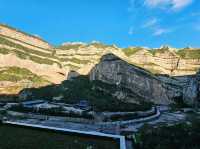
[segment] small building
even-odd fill
[[[88,101],[86,100],[80,100],[79,103],[75,104],[75,106],[73,107],[78,108],[84,110],[90,110],[91,108],[91,106],[90,106]]]
[[[4,105],[3,108],[8,109],[15,106],[19,105],[19,103],[8,103]]]
[[[33,108],[35,105],[40,104],[46,103],[48,101],[42,100],[30,100],[32,101],[27,101],[21,102],[21,105],[24,107],[29,108]]]
[[[39,109],[37,110],[42,109],[47,109],[45,110],[49,109],[60,108],[61,106],[49,103],[45,102],[46,103],[42,103],[40,104],[34,105],[34,108]]]

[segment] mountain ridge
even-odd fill
[[[189,48],[177,49],[166,46],[161,47],[152,49],[144,47],[135,47],[121,48],[114,45],[106,45],[102,43],[98,42],[93,42],[88,44],[79,42],[71,43],[66,43],[59,46],[54,46],[50,44],[41,38],[31,35],[19,30],[9,26],[0,24],[0,67],[11,67],[15,66],[21,68],[25,68],[29,70],[36,75],[41,76],[46,80],[47,80],[51,83],[59,84],[60,83],[67,78],[69,72],[73,70],[83,75],[87,75],[95,65],[99,63],[102,56],[107,54],[112,53],[129,63],[143,68],[155,74],[164,74],[172,76],[191,75],[195,74],[199,70],[200,66],[200,49],[196,48]]]
[[[18,96],[18,100],[42,99],[51,100],[56,100],[62,101],[67,103],[71,102],[75,102],[81,99],[86,99],[90,102],[101,106],[103,107],[97,107],[101,109],[107,107],[112,109],[112,105],[117,103],[127,103],[138,106],[155,104],[162,105],[169,105],[174,104],[180,106],[194,106],[197,102],[199,105],[200,95],[199,97],[200,87],[200,78],[199,73],[193,75],[185,76],[173,77],[166,75],[156,75],[142,68],[129,63],[125,61],[113,54],[110,53],[105,55],[101,58],[99,63],[94,66],[91,70],[88,75],[81,75],[74,71],[70,72],[67,79],[60,84],[56,85],[50,85],[42,87],[36,88],[25,89],[20,92]],[[50,91],[55,90],[52,92]]]

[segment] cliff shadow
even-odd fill
[[[111,80],[105,80],[100,77],[106,77],[101,70],[97,69],[98,66],[103,63],[103,64],[111,62],[115,63],[119,63],[119,67],[122,67],[125,71],[131,69],[136,72],[139,77],[141,75],[150,79],[160,80],[163,79],[163,83],[174,87],[173,81],[178,79],[177,78],[173,78],[167,75],[158,75],[160,74],[155,75],[148,71],[140,67],[130,64],[123,60],[113,54],[107,54],[101,58],[100,62],[93,67],[89,73],[89,75],[81,75],[75,71],[70,71],[68,76],[66,80],[65,80],[60,84],[53,84],[42,87],[36,88],[26,88],[22,90],[16,95],[0,95],[0,102],[11,101],[36,100],[40,99],[44,100],[62,102],[72,103],[76,103],[82,100],[91,100],[92,104],[98,103],[98,109],[106,109],[106,107],[110,108],[116,106],[122,107],[126,105],[122,103],[128,102],[135,105],[135,106],[140,104],[147,105],[147,107],[152,104],[151,101],[147,101],[143,97],[129,89],[129,87],[126,88],[126,82],[121,81],[112,81],[115,76],[112,76],[112,71],[115,71],[115,69],[111,70],[110,67],[106,67],[105,65],[102,65],[104,70],[111,73],[105,75],[111,75]],[[176,96],[171,100],[183,101],[183,95]],[[123,80],[123,73],[117,73],[118,80]],[[194,78],[196,77],[193,75],[191,76],[179,76],[179,78]],[[197,97],[196,97],[199,101],[199,89],[197,92]],[[109,103],[113,103],[110,106]],[[138,81],[138,86],[140,83]]]

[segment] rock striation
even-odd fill
[[[6,25],[2,24],[0,24],[0,32],[1,36],[7,37],[8,38],[17,40],[15,39],[17,39],[24,42],[24,43],[35,46],[46,49],[52,49],[52,46],[45,41],[41,38],[40,37],[31,35],[16,29]]]
[[[73,43],[66,43],[58,47],[53,46],[39,37],[31,35],[19,30],[0,23],[0,70],[9,67],[15,67],[27,69],[36,75],[51,83],[59,84],[66,79],[78,75],[86,75],[90,74],[92,80],[93,79],[102,80],[109,83],[118,84],[132,90],[137,95],[134,97],[139,97],[143,99],[152,101],[156,98],[156,103],[163,103],[168,104],[179,98],[182,98],[189,103],[191,101],[190,96],[193,100],[197,96],[196,93],[199,88],[197,81],[199,82],[195,75],[198,71],[200,67],[200,49],[197,49],[189,47],[182,49],[175,49],[168,46],[164,46],[154,49],[143,47],[135,47],[121,48],[114,45],[106,45],[99,42],[93,42],[88,44],[79,42]],[[125,93],[119,91],[114,94],[122,99],[126,97]],[[8,88],[3,77],[0,82],[3,89]],[[22,82],[15,82],[13,83],[18,85]],[[78,73],[69,73],[74,71]]]
[[[161,47],[156,49],[152,49],[140,47],[119,48],[113,45],[105,45],[101,43],[95,42],[97,43],[85,44],[81,43],[77,44],[69,43],[57,48],[56,51],[56,55],[61,59],[64,66],[69,66],[69,68],[80,72],[79,73],[85,72],[85,74],[89,72],[93,66],[99,62],[102,56],[108,53],[112,53],[116,55],[126,61],[132,64],[139,66],[148,70],[155,74],[167,74],[171,76],[192,75],[198,71],[200,67],[200,49],[194,49],[188,48],[180,49],[176,49],[166,46]]]
[[[40,38],[23,32],[13,28],[6,25],[0,24],[0,66],[1,68],[6,67],[11,67],[15,66],[21,68],[26,68],[30,70],[32,72],[39,76],[42,76],[49,81],[53,83],[59,83],[65,79],[67,72],[62,66],[58,58],[53,55],[54,51],[53,47],[48,43]]]
[[[98,63],[103,55],[110,53],[114,54],[126,61],[132,64],[139,66],[157,74],[167,74],[171,76],[188,75],[195,74],[200,67],[200,49],[191,48],[189,47],[182,49],[178,49],[172,48],[168,46],[163,46],[156,49],[152,49],[144,47],[136,47],[120,48],[115,45],[106,45],[99,42],[93,42],[89,44],[79,42],[71,43],[66,43],[60,46],[56,47],[51,45],[39,37],[28,34],[21,31],[17,29],[10,27],[6,25],[0,24],[0,55],[12,54],[21,59],[27,59],[39,65],[41,64],[46,66],[47,65],[51,66],[54,65],[58,68],[56,71],[57,75],[51,80],[52,77],[48,77],[51,82],[58,83],[65,79],[67,75],[70,70],[74,70],[81,74],[88,74],[92,68]],[[64,76],[57,76],[60,74],[64,74]],[[63,78],[57,80],[55,78]],[[57,70],[62,67],[59,71]]]
[[[95,66],[90,73],[90,80],[99,80],[106,83],[115,84],[120,87],[126,88],[131,90],[135,94],[141,97],[146,101],[150,101],[156,104],[163,104],[167,105],[181,99],[187,99],[189,104],[193,104],[198,92],[196,82],[196,76],[172,77],[164,75],[156,75],[140,67],[130,64],[116,56],[112,54],[107,54],[101,58],[100,63]],[[134,100],[136,99],[131,99]]]

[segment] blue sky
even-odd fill
[[[134,46],[159,47],[162,45],[170,45],[178,48],[187,46],[200,47],[200,0],[15,0],[0,0],[0,22],[4,23],[35,35],[38,35],[54,45],[58,45],[64,42],[71,42],[79,41],[84,42],[99,41],[108,44],[115,44],[121,47]]]

